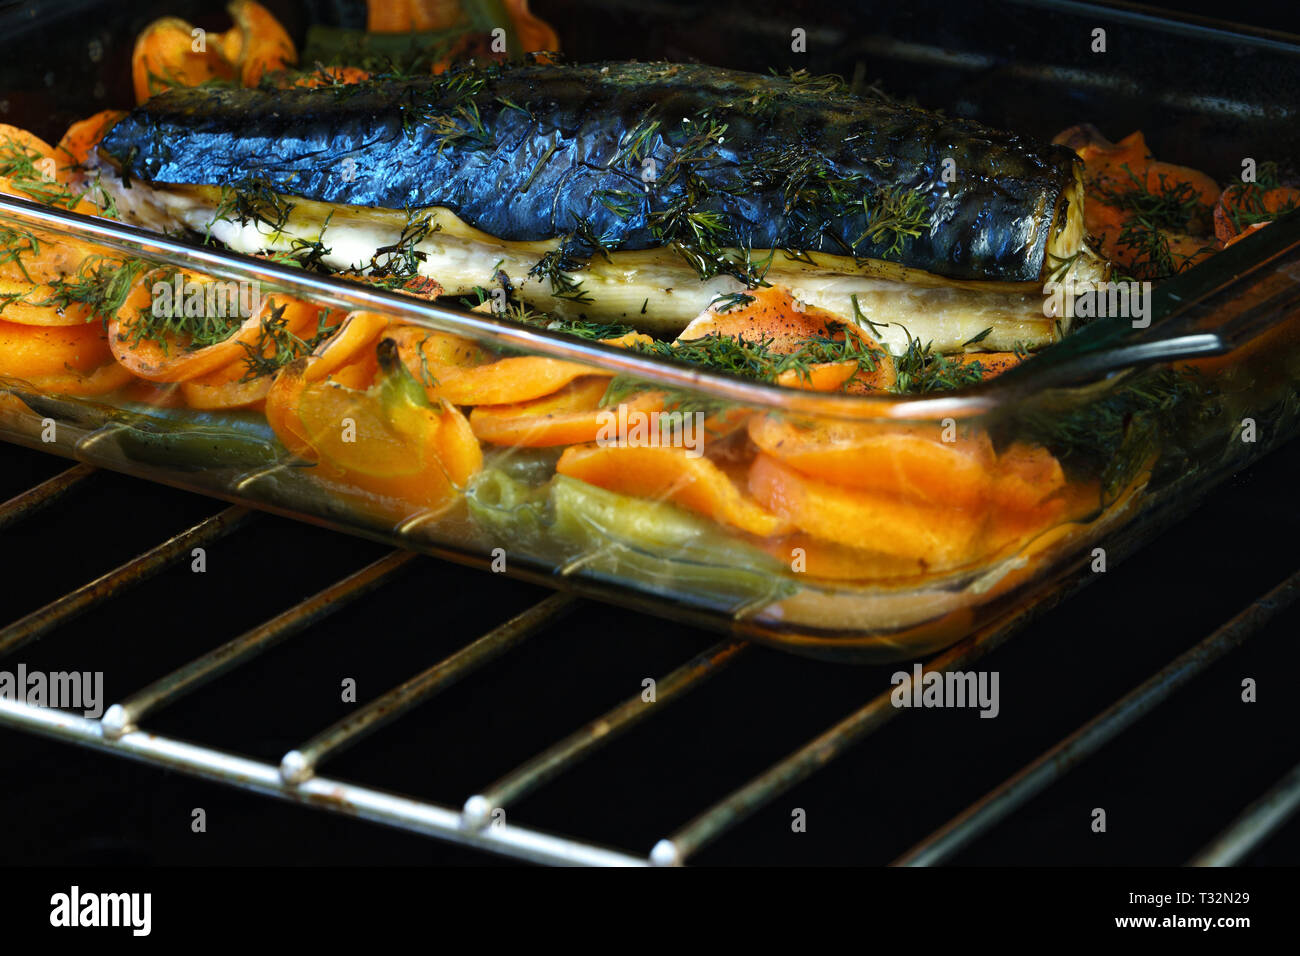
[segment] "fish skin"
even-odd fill
[[[455,91],[448,76],[376,81],[352,87],[276,90],[199,88],[170,90],[137,107],[104,136],[99,153],[127,179],[162,185],[238,186],[259,178],[281,193],[329,203],[397,209],[443,206],[486,234],[508,241],[546,240],[570,234],[581,217],[608,248],[632,250],[661,246],[648,221],[683,189],[682,178],[646,192],[634,160],[610,166],[623,138],[649,115],[662,123],[646,145],[662,171],[691,127],[705,111],[728,126],[724,138],[695,169],[710,191],[700,208],[721,214],[724,245],[822,252],[888,260],[954,279],[1030,282],[1043,276],[1047,241],[1062,193],[1073,180],[1078,159],[1070,150],[876,98],[813,90],[789,79],[686,64],[611,63],[568,66],[534,65],[485,69],[475,92]],[[752,157],[788,153],[793,143],[839,175],[859,173],[875,188],[909,188],[921,192],[930,223],[920,237],[905,237],[900,254],[886,255],[887,240],[854,242],[867,225],[860,203],[815,209],[812,224],[788,213],[780,183],[752,186],[741,166]],[[434,122],[474,106],[491,141],[478,143],[468,136],[444,140]],[[598,201],[598,189],[645,194],[641,208],[624,219]],[[956,160],[956,182],[942,182],[944,158]]]

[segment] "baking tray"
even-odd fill
[[[949,432],[986,447],[999,467],[1026,449],[1046,452],[1060,477],[1048,500],[1008,503],[1005,494],[952,509],[939,502],[910,514],[913,521],[958,521],[966,548],[943,557],[854,549],[786,533],[772,540],[717,528],[672,505],[604,494],[573,480],[552,480],[547,456],[506,447],[490,449],[485,469],[447,509],[392,509],[391,502],[358,504],[289,450],[255,415],[179,415],[121,402],[46,395],[29,383],[7,380],[0,432],[8,440],[202,492],[774,643],[801,652],[848,660],[889,659],[923,654],[1063,593],[1185,511],[1216,482],[1296,432],[1300,361],[1296,309],[1300,277],[1300,218],[1291,216],[1159,287],[1150,327],[1097,322],[1003,376],[962,392],[886,398],[817,394],[748,382],[433,303],[425,303],[7,198],[0,200],[0,222],[223,278],[249,281],[335,309],[380,311],[435,332],[457,334],[494,353],[584,363],[594,374],[619,375],[752,420],[903,435]],[[978,29],[973,14],[861,4],[823,15],[796,4],[766,16],[729,4],[589,5],[556,3],[536,8],[555,23],[574,58],[672,55],[689,58],[705,28],[735,39],[714,49],[713,63],[750,68],[793,65],[860,75],[865,61],[890,91],[1043,136],[1044,114],[1061,127],[1084,121],[1145,130],[1157,155],[1226,176],[1235,155],[1287,161],[1297,155],[1272,91],[1300,78],[1300,48],[1279,38],[1160,22],[1140,14],[1061,4],[1007,4]],[[25,51],[7,60],[8,121],[57,138],[62,122],[129,99],[121,90],[133,31],[162,11],[204,22],[211,5],[177,4],[135,7],[121,34],[96,33],[86,4],[42,4],[12,9],[7,41],[29,51],[32,25],[85,49],[82,59],[33,62]],[[1212,61],[1229,58],[1238,68],[1217,92],[1187,85],[1218,79],[1207,69],[1177,87],[1157,83],[1160,46]],[[805,18],[824,52],[808,64],[752,61],[787,43],[791,18]],[[1074,50],[1099,25],[1113,38],[1103,64]],[[271,4],[293,26],[320,10]],[[1172,111],[1198,130],[1165,129]],[[898,512],[868,515],[897,530]],[[866,515],[851,498],[842,513]]]

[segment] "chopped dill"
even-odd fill
[[[878,188],[873,195],[862,197],[861,204],[866,223],[864,230],[851,244],[855,248],[864,243],[873,245],[887,243],[879,257],[889,259],[901,256],[906,238],[918,238],[929,226],[929,210],[920,193],[904,186]]]
[[[221,220],[233,221],[243,225],[251,224],[268,227],[272,241],[282,237],[294,205],[278,192],[269,181],[261,177],[251,177],[238,184],[222,186],[219,198],[205,233],[205,241],[210,241],[212,225]]]
[[[398,239],[393,243],[378,247],[372,256],[368,267],[369,275],[380,278],[407,278],[418,274],[420,264],[427,260],[427,254],[417,248],[420,243],[439,230],[440,226],[433,222],[432,215],[416,218],[414,212],[408,209],[406,222]]]
[[[904,330],[909,344],[903,354],[895,358],[897,378],[893,390],[899,393],[910,394],[952,390],[976,384],[983,380],[983,369],[978,362],[967,364],[948,356],[933,351],[930,342],[924,345]]]
[[[240,342],[246,353],[245,361],[247,369],[242,380],[249,381],[265,375],[272,374],[301,356],[310,354],[341,327],[343,321],[332,322],[333,312],[329,309],[322,310],[317,319],[317,327],[312,335],[304,339],[288,329],[285,314],[287,305],[273,305],[261,319],[259,333],[253,343]]]
[[[1288,198],[1274,210],[1268,210],[1264,199],[1268,192],[1281,186],[1277,163],[1267,160],[1259,165],[1255,182],[1236,185],[1225,191],[1233,194],[1231,203],[1224,203],[1227,214],[1235,230],[1239,233],[1258,223],[1271,221],[1296,208],[1298,202],[1293,198]]]

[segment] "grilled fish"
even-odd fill
[[[1043,311],[1042,283],[1050,274],[1097,277],[1103,264],[1084,246],[1082,168],[1072,152],[801,76],[765,76],[683,64],[610,63],[589,65],[468,68],[437,76],[305,89],[173,89],[136,108],[105,135],[98,153],[110,172],[100,178],[126,217],[158,229],[199,231],[243,252],[312,250],[317,261],[333,269],[428,275],[455,295],[505,280],[527,303],[562,316],[624,322],[662,333],[679,331],[713,301],[759,282],[789,286],[801,300],[843,317],[879,324],[886,344],[901,350],[910,334],[949,351],[991,327],[981,346],[992,349],[1045,344],[1065,330]]]

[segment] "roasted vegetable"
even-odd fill
[[[252,0],[233,0],[227,8],[235,24],[229,31],[210,34],[177,17],[163,17],[149,24],[137,37],[132,59],[133,83],[138,104],[172,87],[189,87],[212,84],[256,86],[266,72],[284,69],[296,63],[297,55],[293,42],[283,27],[266,8]]]

